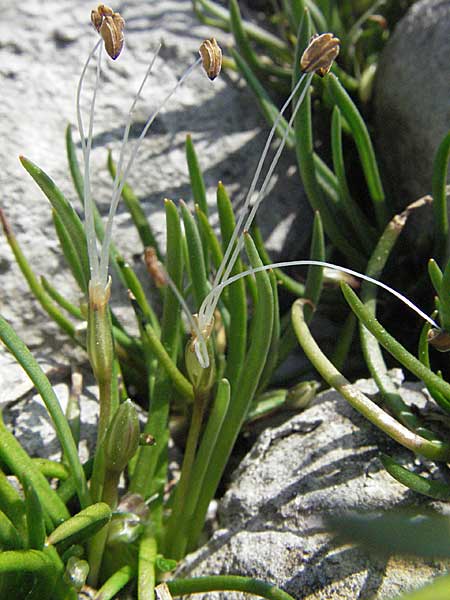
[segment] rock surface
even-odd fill
[[[450,65],[448,58],[450,51],[450,39],[448,33],[450,26],[450,0],[423,0],[413,4],[404,18],[397,24],[394,33],[383,51],[377,72],[375,94],[376,139],[378,152],[389,189],[399,206],[403,207],[420,197],[431,192],[431,183],[433,160],[439,144],[449,129],[450,119]]]
[[[3,8],[0,26],[0,85],[2,92],[0,115],[2,142],[0,149],[2,204],[27,257],[38,275],[45,274],[61,291],[77,302],[77,293],[63,264],[53,228],[47,200],[19,163],[18,155],[23,154],[44,169],[71,200],[79,207],[68,172],[65,151],[64,131],[68,122],[75,122],[75,92],[82,66],[98,37],[89,23],[92,1],[79,0],[61,8],[61,2],[31,0],[24,4],[9,3]],[[266,137],[267,128],[248,90],[237,81],[231,82],[226,74],[212,84],[200,69],[196,69],[155,122],[144,142],[130,182],[143,201],[145,210],[162,242],[164,226],[163,201],[165,197],[190,200],[184,145],[187,132],[191,133],[206,179],[209,202],[214,205],[216,183],[222,179],[236,202],[242,201]],[[103,214],[107,214],[111,182],[105,166],[108,147],[117,156],[125,115],[159,41],[163,45],[141,99],[136,108],[131,136],[136,139],[148,115],[169,92],[183,72],[196,58],[200,42],[211,33],[210,29],[198,23],[189,0],[165,0],[158,2],[131,1],[124,4],[122,12],[127,24],[124,54],[114,63],[105,57],[101,88],[98,94],[92,160],[93,193]],[[0,234],[0,268],[2,287],[0,312],[11,321],[31,347],[45,347],[48,355],[66,362],[68,349],[60,347],[63,340],[31,297],[4,238]],[[289,231],[295,236],[295,244],[290,239],[289,248],[297,254],[309,229],[311,211],[305,211],[306,202],[295,169],[281,187],[274,178],[265,232],[274,231],[268,246],[282,251]],[[115,240],[128,261],[141,252],[141,247],[125,207],[120,206],[115,223]],[[82,104],[85,110],[94,72],[89,72]],[[128,303],[122,291],[113,298],[120,311]],[[288,160],[279,167],[286,173],[291,166]],[[224,33],[220,40],[224,46],[228,38]],[[303,225],[294,218],[298,210]]]
[[[369,510],[424,503],[423,499],[400,485],[385,472],[378,458],[380,449],[396,457],[399,461],[418,472],[426,472],[429,468],[390,440],[360,416],[334,390],[320,394],[308,409],[278,427],[264,431],[235,474],[230,488],[219,505],[219,528],[210,542],[188,557],[180,573],[185,575],[216,574],[238,574],[254,576],[277,584],[299,599],[317,600],[391,598],[404,591],[418,586],[445,569],[439,562],[387,560],[368,555],[354,547],[337,545],[325,530],[322,519],[324,515],[350,509]],[[401,387],[401,394],[408,403],[424,408],[426,401],[418,385]],[[357,386],[367,393],[374,394],[376,389],[372,381],[359,381]],[[202,598],[244,599],[245,595],[226,593]]]

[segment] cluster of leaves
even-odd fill
[[[450,153],[450,134],[444,137],[436,153],[431,187],[432,195],[412,204],[400,215],[393,217],[396,200],[385,195],[367,125],[358,107],[369,101],[379,53],[388,36],[387,23],[394,23],[410,3],[376,2],[372,3],[295,0],[283,2],[272,20],[278,27],[278,36],[242,19],[238,1],[230,0],[228,11],[209,0],[194,0],[193,5],[200,19],[233,34],[234,42],[228,67],[235,69],[245,78],[268,122],[273,124],[278,112],[270,96],[298,77],[298,54],[293,50],[292,39],[303,39],[303,45],[310,33],[332,31],[342,39],[342,50],[338,65],[334,64],[330,75],[314,82],[313,93],[322,105],[321,120],[331,112],[329,167],[314,153],[313,114],[310,101],[302,106],[288,138],[288,146],[295,148],[302,181],[312,207],[320,213],[326,236],[331,244],[326,253],[336,252],[346,264],[379,280],[411,210],[431,201],[434,219],[432,259],[428,259],[428,273],[432,288],[427,281],[427,256],[415,257],[416,263],[422,261],[420,280],[423,295],[429,303],[435,292],[435,314],[441,329],[430,333],[430,324],[426,323],[420,335],[417,358],[385,330],[376,318],[378,303],[375,288],[365,281],[359,299],[349,286],[342,282],[342,292],[352,312],[342,331],[340,348],[353,337],[353,324],[359,323],[360,345],[367,368],[378,385],[382,401],[380,408],[350,385],[339,370],[345,366],[345,359],[337,353],[330,362],[314,340],[305,322],[305,312],[310,309],[301,299],[295,302],[292,311],[293,326],[303,350],[322,377],[337,390],[358,410],[382,430],[415,453],[439,461],[448,462],[450,448],[447,438],[429,428],[416,413],[407,406],[389,376],[382,350],[382,346],[406,370],[423,382],[444,415],[449,413],[450,387],[440,371],[436,373],[430,368],[429,343],[441,350],[448,350],[449,255],[446,192],[447,167]],[[384,552],[448,557],[447,525],[442,529],[441,517],[428,516],[417,524],[411,515],[394,514],[375,519],[371,516],[332,521],[332,526],[345,534],[345,538],[356,540]],[[435,499],[449,500],[450,488],[446,483],[425,478],[409,471],[388,456],[382,456],[382,462],[391,475],[412,490]],[[412,598],[445,597],[449,583],[445,578]],[[371,208],[355,202],[355,188],[348,182],[359,178],[360,169],[364,173],[365,185],[357,191],[372,198]],[[349,150],[349,140],[359,155],[359,166],[344,158],[344,149]],[[411,289],[417,288],[417,279],[411,282],[406,273],[397,271],[396,280]],[[283,136],[286,123],[281,121],[278,135]],[[374,14],[381,5],[384,16]],[[397,256],[396,263],[405,261]]]
[[[256,226],[244,236],[248,267],[240,258],[233,267],[232,276],[252,269],[255,276],[234,280],[222,293],[208,347],[210,366],[204,370],[196,363],[177,297],[161,276],[161,317],[145,293],[143,284],[113,244],[109,253],[116,278],[129,292],[140,335],[131,335],[108,306],[106,319],[114,344],[113,373],[108,394],[110,402],[99,445],[88,462],[82,466],[78,455],[79,425],[62,413],[53,390],[34,359],[5,320],[0,318],[0,337],[28,373],[45,402],[63,449],[63,463],[32,460],[4,427],[0,433],[0,457],[4,473],[16,474],[25,492],[25,500],[16,494],[4,474],[0,480],[1,540],[0,569],[4,594],[21,587],[37,597],[74,598],[90,570],[88,582],[100,588],[96,597],[107,600],[132,581],[139,599],[153,598],[156,580],[198,543],[208,505],[213,497],[244,421],[287,402],[300,404],[316,387],[308,383],[292,390],[271,388],[272,376],[298,339],[307,357],[327,383],[337,388],[352,405],[386,433],[417,454],[439,461],[449,461],[450,445],[426,426],[405,404],[389,378],[380,347],[386,348],[407,370],[423,381],[442,410],[450,411],[450,385],[430,368],[428,349],[428,323],[422,330],[418,359],[386,332],[376,319],[377,298],[373,288],[363,284],[361,301],[347,285],[341,285],[351,310],[331,363],[314,341],[307,324],[320,300],[324,273],[318,265],[311,266],[304,286],[279,269],[265,270],[270,261]],[[396,218],[384,192],[367,126],[349,92],[360,88],[380,44],[381,29],[363,38],[357,29],[341,67],[314,84],[331,108],[331,168],[313,151],[311,94],[306,96],[291,127],[278,111],[259,79],[262,75],[278,91],[293,87],[299,79],[299,60],[314,31],[348,27],[349,16],[329,2],[307,3],[314,21],[300,0],[285,3],[283,25],[287,36],[281,39],[241,20],[238,3],[231,0],[229,12],[206,0],[196,0],[195,7],[204,20],[233,31],[238,46],[231,57],[255,93],[268,120],[277,124],[277,131],[297,153],[302,182],[315,213],[310,259],[320,263],[326,258],[324,231],[332,246],[350,266],[378,279],[413,206]],[[220,240],[210,224],[204,182],[190,138],[185,145],[196,215],[166,199],[166,240],[165,271],[184,299],[199,307],[211,289],[209,273],[218,269],[236,227],[232,206],[223,184],[217,186],[217,205],[221,233]],[[57,235],[68,266],[86,301],[89,277],[86,233],[74,207],[41,169],[24,157],[22,163],[50,201]],[[433,185],[436,251],[437,262],[430,262],[430,274],[438,298],[437,309],[442,328],[449,331],[450,266],[446,266],[448,229],[444,194],[450,139],[447,135],[437,152]],[[82,326],[87,320],[86,305],[77,306],[45,279],[35,277],[4,216],[3,228],[20,267],[40,305],[77,344],[88,349]],[[291,598],[282,591],[249,578],[208,578],[170,581],[167,586],[174,595],[219,589],[236,589],[280,600]],[[346,360],[357,322],[366,363],[378,384],[382,398],[381,407],[355,390],[339,371]],[[180,480],[174,488],[167,490],[169,423],[172,414],[181,415],[188,427]],[[372,204],[366,214],[352,196],[344,163],[343,136],[353,139]],[[160,261],[164,259],[137,197],[127,183],[121,193],[142,242]],[[394,477],[411,488],[436,498],[449,498],[448,485],[424,479],[385,457],[385,466]],[[80,201],[84,204],[84,185],[70,128],[66,135],[70,170]],[[126,385],[136,386],[148,415],[140,438],[135,413],[127,399]],[[278,283],[297,299],[288,313],[280,312]],[[120,473],[126,474],[128,498],[117,503]],[[252,46],[254,41],[265,46],[272,60],[262,60]],[[104,239],[102,220],[96,212],[95,223],[98,240]],[[107,166],[114,178],[116,168],[110,155]],[[157,260],[149,271],[155,276],[159,269]],[[59,479],[55,490],[47,479]],[[118,386],[120,372],[126,384]]]

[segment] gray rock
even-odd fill
[[[82,0],[64,7],[56,0],[45,1],[31,0],[24,5],[9,3],[3,8],[0,26],[0,84],[2,91],[0,114],[2,141],[0,149],[2,205],[32,266],[38,275],[43,274],[74,302],[78,302],[78,293],[63,263],[52,225],[48,202],[17,160],[22,153],[45,170],[75,205],[80,208],[70,180],[65,153],[64,131],[68,122],[75,122],[75,92],[81,69],[98,36],[88,22],[93,2]],[[216,183],[223,179],[235,202],[240,203],[248,187],[266,136],[267,127],[246,87],[224,75],[211,84],[201,69],[197,69],[158,118],[144,142],[130,182],[143,201],[145,211],[162,242],[164,227],[163,198],[191,200],[184,151],[185,135],[191,132],[204,172],[210,205],[214,205]],[[122,12],[127,23],[125,50],[116,63],[104,58],[104,74],[97,102],[92,169],[93,194],[103,214],[108,212],[111,182],[105,166],[108,147],[117,156],[126,113],[158,43],[163,42],[161,51],[134,115],[132,138],[136,137],[147,117],[167,94],[184,71],[196,59],[199,43],[213,32],[200,24],[193,13],[190,0],[168,0],[146,3],[133,0],[125,4]],[[11,322],[31,347],[48,347],[49,354],[65,362],[71,357],[69,346],[61,347],[64,336],[56,331],[31,297],[3,236],[0,236],[0,270],[2,277],[0,312]],[[266,237],[273,231],[269,246],[279,252],[288,247],[296,254],[309,230],[310,217],[304,218],[306,200],[288,159],[277,172],[289,172],[282,185],[274,178],[264,231]],[[126,209],[120,205],[115,224],[115,240],[128,261],[142,250]],[[129,302],[121,289],[113,298],[115,308],[123,313]],[[87,106],[87,92],[92,89],[93,75],[91,71],[86,79],[83,106]],[[224,33],[219,40],[225,46],[228,38]],[[296,238],[285,244],[288,233]],[[302,226],[294,217],[302,214]]]
[[[382,54],[377,73],[375,91],[376,143],[388,190],[401,208],[431,191],[432,164],[439,144],[449,129],[450,119],[450,65],[448,58],[450,51],[450,39],[448,33],[450,26],[450,0],[423,0],[413,4],[407,14],[397,25]],[[421,232],[426,229],[421,215]]]
[[[400,485],[385,472],[378,458],[379,450],[386,451],[417,472],[427,472],[432,468],[426,461],[422,462],[388,439],[358,414],[333,390],[319,395],[308,409],[278,427],[265,430],[236,472],[230,488],[219,505],[219,529],[208,544],[187,557],[180,571],[184,575],[219,574],[237,574],[254,576],[281,586],[295,597],[312,600],[388,598],[398,593],[418,586],[444,570],[444,565],[436,561],[400,560],[383,560],[350,546],[342,546],[333,541],[323,524],[323,515],[351,509],[370,510],[424,503],[423,499]],[[401,393],[407,402],[425,409],[427,401],[419,385],[402,386]],[[377,391],[372,381],[359,381],[357,386],[370,395]],[[227,593],[215,597],[231,600],[243,600],[244,595]]]

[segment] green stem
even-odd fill
[[[88,579],[90,585],[96,587],[98,580],[102,563],[104,552],[109,531],[109,527],[107,524],[92,538],[89,547],[89,563],[90,567]],[[109,505],[112,510],[116,509],[118,497],[118,489],[120,473],[106,469],[104,478],[104,482],[102,494],[102,501]]]
[[[185,518],[185,505],[193,466],[207,400],[207,396],[198,394],[194,400],[191,422],[185,449],[181,471],[180,479],[176,487],[171,515],[167,523],[166,536],[166,555],[177,560],[182,558],[182,554],[179,549],[174,543],[174,539],[183,519]]]
[[[218,591],[240,591],[246,593],[253,594],[271,600],[295,600],[289,594],[271,584],[264,582],[260,580],[247,577],[226,575],[219,575],[186,579],[178,579],[167,582],[171,594],[175,596]]]
[[[0,338],[9,350],[13,354],[32,381],[41,396],[53,422],[60,444],[67,459],[76,484],[77,493],[82,507],[90,505],[90,499],[86,480],[68,422],[63,413],[58,399],[49,381],[29,350],[7,322],[0,315]]]
[[[93,600],[112,600],[121,589],[132,579],[135,569],[130,565],[125,565],[111,576],[102,586],[98,591]]]
[[[155,596],[154,590],[156,581],[155,564],[157,553],[157,545],[151,525],[148,525],[139,543],[138,566],[138,600],[154,600]]]
[[[347,380],[334,366],[322,352],[312,336],[306,323],[303,312],[304,308],[302,300],[297,300],[294,304],[292,310],[292,318],[294,329],[300,344],[306,355],[328,384],[334,388],[359,412],[371,422],[399,443],[416,453],[435,460],[448,460],[450,456],[450,448],[447,444],[435,441],[431,442],[413,433],[380,408]]]

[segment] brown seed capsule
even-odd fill
[[[144,259],[147,270],[149,274],[154,281],[157,287],[163,287],[167,285],[167,279],[165,271],[162,265],[158,259],[157,254],[155,248],[150,246],[145,248],[144,253]]]
[[[107,53],[114,60],[119,56],[123,47],[124,39],[123,30],[126,23],[119,13],[115,13],[112,9],[102,4],[100,4],[97,9],[91,12],[91,21],[92,23],[103,39]]]
[[[300,65],[303,72],[315,72],[322,77],[329,72],[333,62],[339,53],[340,40],[331,33],[325,33],[320,35],[316,35],[312,37],[308,46],[301,57]]]
[[[222,64],[222,52],[215,38],[205,39],[198,50],[202,60],[202,65],[206,73],[210,80],[214,80],[220,73]]]

